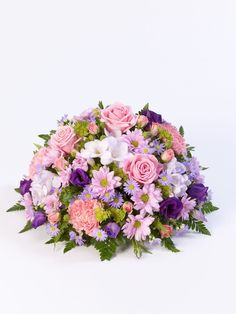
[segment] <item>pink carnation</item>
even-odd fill
[[[186,148],[186,144],[184,139],[179,132],[176,127],[168,123],[158,124],[159,123],[154,123],[154,125],[156,125],[169,132],[172,136],[173,140],[172,147],[176,154],[180,155],[182,154],[186,154],[187,150]]]
[[[85,231],[86,234],[92,236],[93,232],[99,225],[98,221],[96,220],[96,216],[95,209],[100,206],[99,202],[96,200],[86,200],[86,201],[79,199],[77,199],[70,205],[68,211],[70,219],[69,221],[73,226],[77,232]]]
[[[78,138],[77,138],[73,128],[67,125],[65,126],[60,126],[57,130],[55,134],[53,134],[51,138],[49,143],[51,147],[62,151],[68,154],[72,151],[75,145],[78,140]]]
[[[158,178],[159,175],[163,168],[162,164],[160,163],[159,162],[155,156],[146,154],[136,154],[135,156],[130,159],[126,160],[124,164],[124,171],[128,174],[129,178],[133,179],[137,181],[142,184],[149,184],[151,183]]]

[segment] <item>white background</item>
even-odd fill
[[[96,1],[49,1],[22,1],[0,0],[0,7],[0,187],[0,313],[9,314],[49,313],[53,314],[68,313],[98,314],[103,313],[164,313],[236,313],[235,297],[236,263],[235,150],[236,86],[236,4],[234,0],[194,0]],[[102,99],[106,105],[118,100],[130,105],[137,110],[147,102],[167,119],[177,125],[184,124],[187,141],[196,146],[196,154],[204,166],[211,166],[206,173],[206,181],[214,193],[214,201],[222,210],[210,216],[208,226],[212,233],[212,237],[191,234],[175,240],[182,253],[174,254],[159,248],[153,255],[147,255],[137,261],[130,251],[124,252],[110,262],[100,262],[94,249],[81,248],[64,255],[60,247],[54,251],[52,247],[43,244],[48,238],[44,229],[20,235],[17,233],[25,223],[22,213],[5,214],[5,210],[18,200],[13,188],[27,171],[28,164],[32,156],[33,142],[37,142],[37,134],[46,132],[56,126],[56,119],[67,113],[71,116],[96,103]]]

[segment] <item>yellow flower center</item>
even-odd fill
[[[109,184],[107,179],[105,178],[103,178],[100,182],[101,186],[103,187],[107,187]]]
[[[141,196],[141,200],[145,203],[147,203],[149,200],[149,195],[148,194],[144,194]]]
[[[138,147],[139,145],[138,141],[133,140],[131,143],[134,147]]]
[[[139,221],[135,221],[134,225],[133,225],[135,229],[136,227],[136,229],[140,227],[141,227],[141,222]]]

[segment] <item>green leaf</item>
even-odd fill
[[[46,243],[45,241],[45,244],[54,244],[55,243],[54,238],[49,239]]]
[[[180,252],[180,250],[176,248],[175,244],[174,243],[171,238],[163,238],[161,243],[162,245],[163,246],[169,250],[175,253]]]
[[[152,254],[152,252],[148,250],[148,248],[141,242],[137,241],[134,239],[133,238],[132,243],[134,252],[137,258],[141,258],[142,254],[145,253]]]
[[[122,209],[118,208],[110,207],[112,208],[107,209],[110,211],[111,215],[114,219],[116,223],[120,223],[121,222],[125,219],[126,215],[126,211]]]
[[[7,210],[7,212],[21,211],[26,209],[25,208],[23,205],[22,205],[18,203],[16,204]]]
[[[108,238],[107,240],[103,241],[98,241],[94,240],[93,244],[97,251],[98,250],[100,254],[100,258],[102,261],[107,260],[111,260],[111,259],[114,255],[119,244],[117,243],[115,239]]]
[[[26,223],[25,227],[18,233],[23,233],[32,229],[32,222],[30,220]]]
[[[184,130],[183,126],[180,126],[179,131],[179,133],[182,134],[180,135],[184,137]]]
[[[104,105],[103,105],[102,101],[99,101],[98,106],[100,109],[104,109]]]
[[[61,203],[67,207],[68,207],[72,198],[80,193],[80,189],[78,187],[72,186],[68,186],[63,188],[62,189],[60,196],[60,199]]]
[[[149,103],[148,103],[143,107],[142,111],[149,110]]]
[[[74,130],[77,136],[82,137],[87,136],[89,133],[88,128],[89,122],[81,120],[80,120],[75,123]]]
[[[209,230],[206,228],[205,224],[201,221],[199,221],[193,218],[191,218],[187,221],[183,221],[183,223],[187,225],[189,228],[190,229],[203,234],[207,235],[211,235]]]
[[[38,137],[46,141],[46,142],[50,139],[50,135],[46,134],[42,134],[38,135]]]
[[[16,192],[20,194],[20,188],[16,188],[14,189],[15,191]]]
[[[213,205],[212,202],[209,202],[205,203],[201,209],[203,214],[210,214],[212,212],[219,210],[219,208]]]
[[[63,252],[65,253],[76,247],[76,245],[75,241],[70,241],[66,243],[65,247]]]

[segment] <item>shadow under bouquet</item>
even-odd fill
[[[206,168],[201,167],[197,159],[191,155],[194,148],[185,143],[183,127],[177,128],[164,120],[161,115],[151,111],[147,105],[136,115],[129,106],[118,103],[105,107],[100,101],[98,106],[70,119],[65,115],[58,123],[58,127],[47,134],[38,135],[44,141],[43,145],[37,145],[29,169],[28,175],[20,181],[20,187],[15,190],[22,195],[20,201],[7,211],[23,210],[26,218],[26,224],[21,233],[44,226],[50,238],[46,244],[65,243],[64,253],[78,246],[93,246],[99,251],[101,260],[110,260],[119,248],[132,246],[137,257],[141,257],[143,252],[150,253],[156,246],[161,245],[174,252],[179,252],[172,239],[175,235],[191,230],[210,235],[205,225],[205,215],[218,209],[212,204],[209,189],[204,184],[204,178],[200,172]]]

